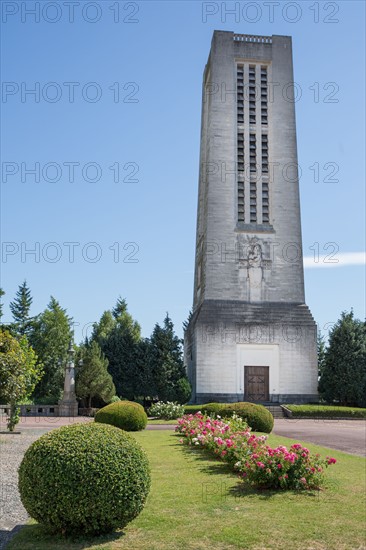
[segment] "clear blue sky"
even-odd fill
[[[240,13],[229,15],[235,2],[81,2],[40,2],[39,22],[30,13],[36,2],[2,2],[2,78],[5,83],[2,96],[2,254],[1,285],[6,292],[4,321],[10,320],[8,304],[25,277],[34,297],[32,315],[42,311],[53,294],[78,324],[76,339],[81,340],[82,328],[98,319],[104,310],[113,307],[119,295],[126,298],[131,314],[141,323],[143,335],[148,336],[168,310],[179,334],[192,303],[200,128],[202,75],[214,29],[266,35],[281,34],[293,36],[295,80],[303,92],[296,106],[299,162],[302,170],[301,187],[304,256],[311,258],[318,245],[320,255],[336,251],[337,267],[305,260],[306,301],[321,328],[338,320],[341,311],[353,307],[357,317],[364,318],[364,270],[359,253],[365,250],[364,188],[364,100],[365,2],[258,2],[238,2]],[[39,162],[40,182],[25,171]],[[39,85],[39,98],[24,92]],[[340,169],[330,182],[334,165]],[[319,165],[319,182],[313,175]],[[35,248],[36,256],[25,252]]]

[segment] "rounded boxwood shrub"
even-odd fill
[[[210,414],[221,415],[222,417],[221,413],[222,409],[227,405],[223,403],[219,403],[213,402],[212,403],[208,403],[201,406],[202,412],[205,414]]]
[[[220,403],[216,403],[212,402],[214,403],[210,403],[195,405],[185,405],[184,408],[184,413],[187,414],[196,414],[197,412],[201,412],[204,414],[219,414],[219,412],[224,405],[224,404]]]
[[[61,427],[42,436],[31,445],[26,452],[19,469],[19,489],[22,502],[29,515],[53,532],[68,534],[95,535],[122,528],[142,511],[150,486],[150,474],[148,461],[145,453],[134,439],[125,432],[114,427],[100,424],[88,423]]]
[[[246,421],[253,431],[260,432],[269,433],[273,430],[274,421],[273,416],[268,409],[261,405],[246,402],[230,403],[221,406],[219,413],[222,416],[231,416],[234,412]]]
[[[112,403],[100,409],[95,416],[95,421],[102,423],[109,424],[127,431],[136,431],[143,430],[147,424],[147,416],[142,406],[137,403],[129,401],[120,401],[118,402]]]
[[[205,405],[184,405],[184,414],[195,414],[200,411],[203,412],[201,408]]]

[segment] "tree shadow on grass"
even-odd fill
[[[26,550],[64,550],[68,549],[77,550],[81,550],[89,548],[93,545],[98,545],[110,543],[125,536],[124,531],[114,531],[110,533],[98,536],[64,536],[57,534],[51,533],[44,527],[37,523],[19,526],[13,530],[14,535],[10,541],[9,546],[5,546],[11,550],[19,549]]]
[[[233,476],[234,478],[238,476],[232,469],[228,463],[224,462],[218,457],[212,456],[208,451],[201,447],[188,446],[181,444],[184,455],[188,457],[192,457],[199,462],[205,463],[199,466],[201,471],[206,473],[210,475],[220,475],[224,474]]]

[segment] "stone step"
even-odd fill
[[[285,416],[284,412],[281,406],[280,405],[270,404],[261,404],[272,414],[274,418],[284,418]]]

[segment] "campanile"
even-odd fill
[[[192,401],[199,403],[212,401],[305,402],[317,400],[317,362],[316,325],[305,302],[297,156],[292,45],[290,36],[253,36],[215,30],[203,80],[201,139],[193,306],[193,314],[185,334],[185,361],[193,390]]]

